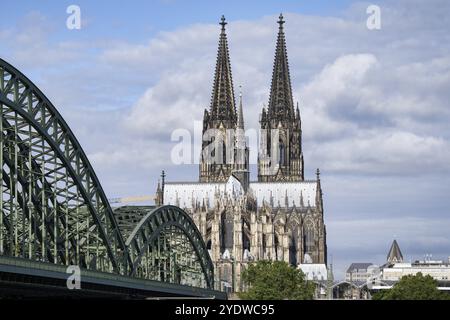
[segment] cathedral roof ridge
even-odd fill
[[[286,185],[290,184],[309,183],[317,183],[317,180],[309,179],[308,180],[296,181],[260,181],[254,180],[256,181],[250,181],[250,184],[286,184]]]
[[[167,182],[166,180],[165,185],[179,185],[183,184],[196,185],[224,185],[227,183],[225,182],[210,182],[192,181],[173,181]]]

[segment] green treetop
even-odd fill
[[[251,264],[243,273],[242,276],[243,281],[249,288],[247,292],[240,293],[240,298],[254,300],[280,300],[284,299],[297,300],[313,299],[315,289],[315,285],[311,282],[306,280],[302,271],[291,266],[287,263],[282,261],[270,261],[262,260]]]
[[[381,291],[372,296],[374,300],[445,300],[450,299],[450,295],[437,289],[437,281],[433,279],[430,275],[423,276],[422,272],[415,275],[408,275],[404,276],[394,285],[392,289]]]

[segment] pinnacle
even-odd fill
[[[240,91],[239,96],[239,111],[237,121],[237,128],[242,129],[244,129],[244,119],[243,114],[242,97],[242,91]],[[240,86],[240,90],[242,87],[243,86]]]

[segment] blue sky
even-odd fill
[[[161,170],[166,169],[169,180],[197,180],[198,165],[172,165],[169,154],[175,143],[170,140],[172,131],[177,128],[193,129],[194,121],[199,121],[209,103],[219,30],[218,21],[223,13],[226,17],[234,85],[243,84],[244,112],[247,128],[258,128],[257,120],[263,104],[267,103],[279,13],[284,12],[288,54],[295,101],[299,101],[302,118],[306,178],[314,178],[315,168],[321,167],[329,250],[338,279],[351,262],[383,263],[393,238],[397,238],[406,259],[419,259],[427,253],[445,260],[450,254],[450,165],[450,90],[450,22],[446,15],[450,10],[449,1],[376,1],[381,9],[381,30],[371,31],[366,28],[368,2],[334,1],[132,1],[126,6],[119,2],[103,1],[23,1],[2,3],[2,13],[7,13],[6,18],[0,20],[0,56],[18,68],[40,87],[62,114],[81,143],[109,197],[153,194]],[[81,7],[82,30],[68,30],[66,9],[72,3]]]
[[[7,26],[10,21],[17,21],[26,13],[32,11],[40,11],[55,23],[64,24],[66,19],[64,14],[67,7],[73,3],[83,8],[83,15],[89,22],[89,36],[93,35],[106,37],[119,36],[125,36],[129,39],[139,40],[162,30],[169,30],[195,23],[215,23],[223,13],[229,20],[248,19],[255,19],[265,15],[272,15],[278,12],[301,12],[305,14],[320,15],[337,14],[346,8],[353,1],[300,1],[296,0],[268,1],[205,1],[162,0],[158,1],[131,1],[126,5],[121,1],[109,1],[105,0],[93,1],[60,1],[46,0],[37,2],[28,0],[13,3],[9,2],[2,4],[2,11],[8,12],[8,19],[3,20],[0,25]],[[62,29],[60,34],[62,37],[67,30]]]

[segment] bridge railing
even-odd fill
[[[208,289],[182,285],[145,279],[103,272],[84,269],[80,269],[80,279],[81,290],[85,284],[94,285],[100,285],[114,288],[140,290],[142,295],[148,294],[149,298],[155,295],[172,296],[193,296],[226,299],[226,294],[216,291]],[[63,281],[60,285],[64,285],[73,273],[68,271],[67,266],[60,265],[14,257],[0,256],[0,274],[5,274],[37,277]]]

